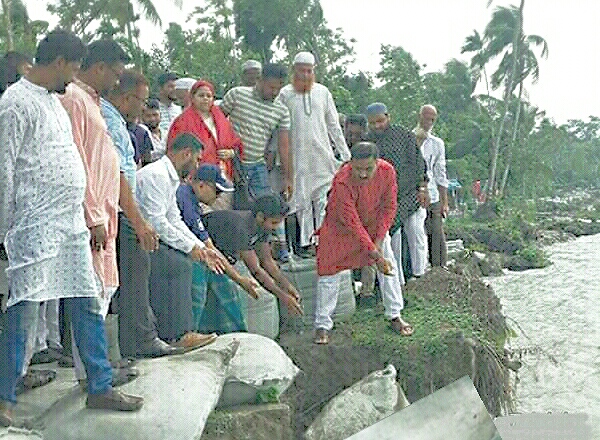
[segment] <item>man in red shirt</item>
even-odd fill
[[[384,160],[377,159],[378,153],[376,145],[369,142],[361,142],[352,147],[350,161],[342,166],[335,176],[328,198],[328,203],[323,224],[318,231],[317,263],[318,281],[315,320],[316,333],[314,342],[318,344],[328,344],[329,333],[333,326],[332,315],[336,305],[340,271],[376,264],[386,314],[393,330],[407,337],[413,333],[413,327],[401,318],[400,313],[403,308],[401,285],[398,274],[392,272],[397,266],[392,250],[389,230],[394,220],[397,207],[397,191],[396,174],[393,166]]]

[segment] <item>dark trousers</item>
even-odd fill
[[[99,314],[100,310],[97,298],[91,297],[64,298],[66,313],[70,315],[72,320],[73,335],[87,373],[88,381],[88,394],[101,394],[110,390],[112,379],[112,369],[107,356],[107,343],[105,333],[103,316]],[[17,380],[22,374],[25,351],[25,346],[29,332],[36,331],[40,302],[22,301],[8,308],[6,319],[6,328],[0,335],[0,401],[16,403],[16,386]]]
[[[428,238],[429,257],[432,267],[445,266],[447,261],[447,254],[446,237],[443,228],[443,219],[441,215],[441,202],[437,202],[430,205],[427,211],[427,217],[425,221],[425,227]]]
[[[137,349],[140,345],[157,337],[156,324],[156,319],[150,304],[149,284],[150,270],[150,254],[141,248],[134,230],[126,216],[120,212],[119,217],[119,231],[117,242],[120,287],[113,301],[119,320],[119,342],[122,355],[132,357],[136,355]]]
[[[406,234],[406,229],[403,225],[401,229],[402,245],[401,243],[402,249],[402,262],[401,262],[405,279],[407,281],[413,277],[412,262],[410,254],[408,240]]]
[[[183,253],[168,246],[161,242],[159,249],[151,254],[150,297],[151,305],[156,315],[158,335],[162,339],[169,341],[178,339],[186,333],[194,330],[192,307],[192,285],[193,263],[190,257]]]

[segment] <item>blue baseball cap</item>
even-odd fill
[[[213,164],[201,164],[194,175],[193,180],[214,183],[218,191],[225,192],[234,192],[234,185],[223,176],[219,167]]]

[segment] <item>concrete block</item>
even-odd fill
[[[38,430],[44,429],[42,418],[59,400],[73,396],[81,395],[82,393],[78,385],[72,368],[57,368],[56,363],[29,367],[33,369],[52,369],[56,371],[57,375],[55,380],[44,386],[28,391],[17,398],[18,403],[14,409],[14,416],[15,426]]]
[[[498,439],[499,435],[494,424],[470,378],[465,377],[414,403],[355,435],[351,436],[346,440],[487,440]]]
[[[584,414],[573,414],[549,413],[547,414],[517,414],[496,418],[494,421],[503,440],[518,440],[522,439],[535,440],[556,440],[560,439],[583,440],[600,439],[600,418]]]

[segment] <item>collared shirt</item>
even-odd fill
[[[118,109],[105,99],[101,97],[101,108],[103,116],[106,121],[109,133],[113,141],[119,155],[120,163],[120,170],[124,175],[130,186],[134,195],[136,190],[136,175],[137,165],[135,161],[135,151],[125,120],[120,113]]]
[[[116,258],[116,237],[118,233],[118,211],[120,191],[119,157],[108,131],[107,126],[100,109],[100,97],[95,90],[81,81],[77,79],[68,86],[65,94],[59,98],[70,116],[73,129],[73,137],[83,160],[87,178],[87,184],[84,207],[88,227],[103,225],[106,233],[106,247],[99,251],[93,250],[94,267],[104,287],[118,287],[118,272]]]
[[[159,160],[149,164],[137,171],[137,189],[136,194],[138,203],[143,216],[148,220],[160,236],[160,240],[166,244],[187,254],[197,245],[203,249],[204,243],[193,234],[181,218],[181,214],[177,204],[176,192],[180,184],[180,179],[177,172],[168,156],[164,156]]]
[[[94,296],[98,294],[89,242],[89,235],[82,206],[86,188],[86,176],[81,157],[74,142],[69,116],[55,94],[23,78],[5,91],[0,101],[0,138],[2,142],[0,153],[0,241],[4,242],[9,261],[7,272],[10,292],[8,306],[24,300],[42,301],[64,297]]]
[[[174,119],[182,113],[182,108],[176,104],[172,103],[168,106],[159,101],[159,108],[161,119],[160,124],[160,128],[163,134],[168,133],[170,127]]]
[[[414,133],[398,125],[391,125],[382,133],[371,133],[369,139],[375,142],[379,150],[380,158],[389,162],[395,167],[398,189],[398,208],[395,222],[390,233],[393,234],[410,215],[417,211],[420,205],[417,200],[417,193],[419,185],[426,179],[426,165],[421,152],[417,145]]]
[[[428,136],[424,141],[421,147],[421,150],[427,165],[427,171],[429,180],[428,185],[428,189],[431,200],[431,203],[437,203],[439,200],[439,193],[438,186],[448,188],[448,181],[446,167],[445,146],[443,140],[429,133]]]
[[[229,117],[244,146],[244,163],[253,163],[264,162],[264,151],[274,132],[290,130],[290,117],[288,108],[277,99],[270,101],[264,100],[259,94],[255,87],[235,87],[226,93],[221,104],[221,108]]]

